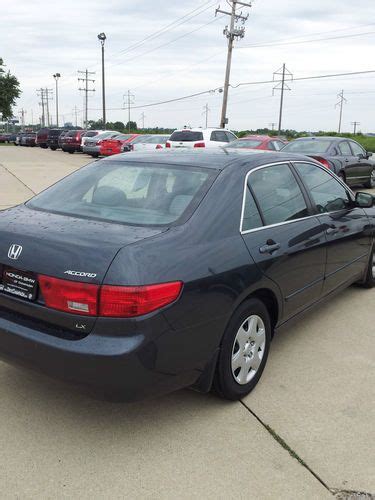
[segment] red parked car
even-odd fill
[[[280,137],[273,137],[261,135],[251,135],[234,141],[230,143],[226,146],[227,148],[246,149],[254,149],[274,151],[279,151],[288,143],[283,139],[278,138]]]
[[[87,131],[83,130],[71,130],[64,135],[61,139],[61,147],[64,152],[68,152],[72,154],[75,152],[81,151],[81,140],[83,135]]]
[[[122,153],[124,150],[124,146],[129,145],[133,140],[139,136],[139,134],[120,134],[114,138],[102,139],[100,146],[100,155],[105,156],[109,156]]]

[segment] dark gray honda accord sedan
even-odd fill
[[[240,399],[255,387],[265,367],[272,337],[310,308],[355,282],[371,288],[375,283],[374,235],[375,231],[374,197],[367,193],[354,194],[335,174],[313,159],[288,153],[244,153],[202,150],[118,155],[86,166],[22,205],[0,212],[0,356],[8,361],[30,366],[52,375],[129,401],[163,394],[186,386],[208,392],[213,386],[217,393],[228,399]]]

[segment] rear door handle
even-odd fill
[[[271,254],[281,248],[281,245],[278,243],[274,243],[272,244],[267,244],[259,248],[259,252],[262,254],[266,254],[267,253]]]
[[[338,233],[339,231],[339,229],[335,227],[331,227],[327,229],[326,232],[327,235],[334,235]]]

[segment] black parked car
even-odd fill
[[[47,146],[48,147],[53,151],[57,150],[60,146],[59,145],[59,139],[60,135],[65,131],[61,129],[49,129],[48,131]]]
[[[33,366],[55,376],[131,400],[163,394],[189,385],[206,392],[213,386],[219,394],[228,399],[240,399],[255,387],[264,369],[273,335],[290,325],[301,313],[355,282],[371,288],[375,283],[374,232],[375,228],[374,198],[368,193],[354,193],[330,171],[312,159],[287,153],[243,154],[221,150],[198,152],[165,152],[115,156],[86,166],[20,206],[0,212],[0,355],[6,360]]]
[[[362,185],[368,188],[375,187],[375,161],[371,160],[372,152],[368,152],[359,144],[355,140],[339,137],[309,137],[297,139],[289,143],[283,148],[283,152],[304,154],[312,157],[337,174],[348,186]]]

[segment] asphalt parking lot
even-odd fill
[[[375,490],[375,346],[375,291],[352,287],[313,312],[286,333],[275,338],[266,370],[255,391],[241,402],[234,403],[224,402],[211,395],[203,395],[187,390],[156,400],[129,405],[97,401],[71,387],[37,374],[0,363],[0,441],[3,449],[0,458],[0,481],[3,498],[231,498],[312,498],[353,497],[355,491],[363,493],[358,498],[368,498]],[[88,156],[38,149],[40,148],[0,147],[0,210],[19,203],[90,161]]]

